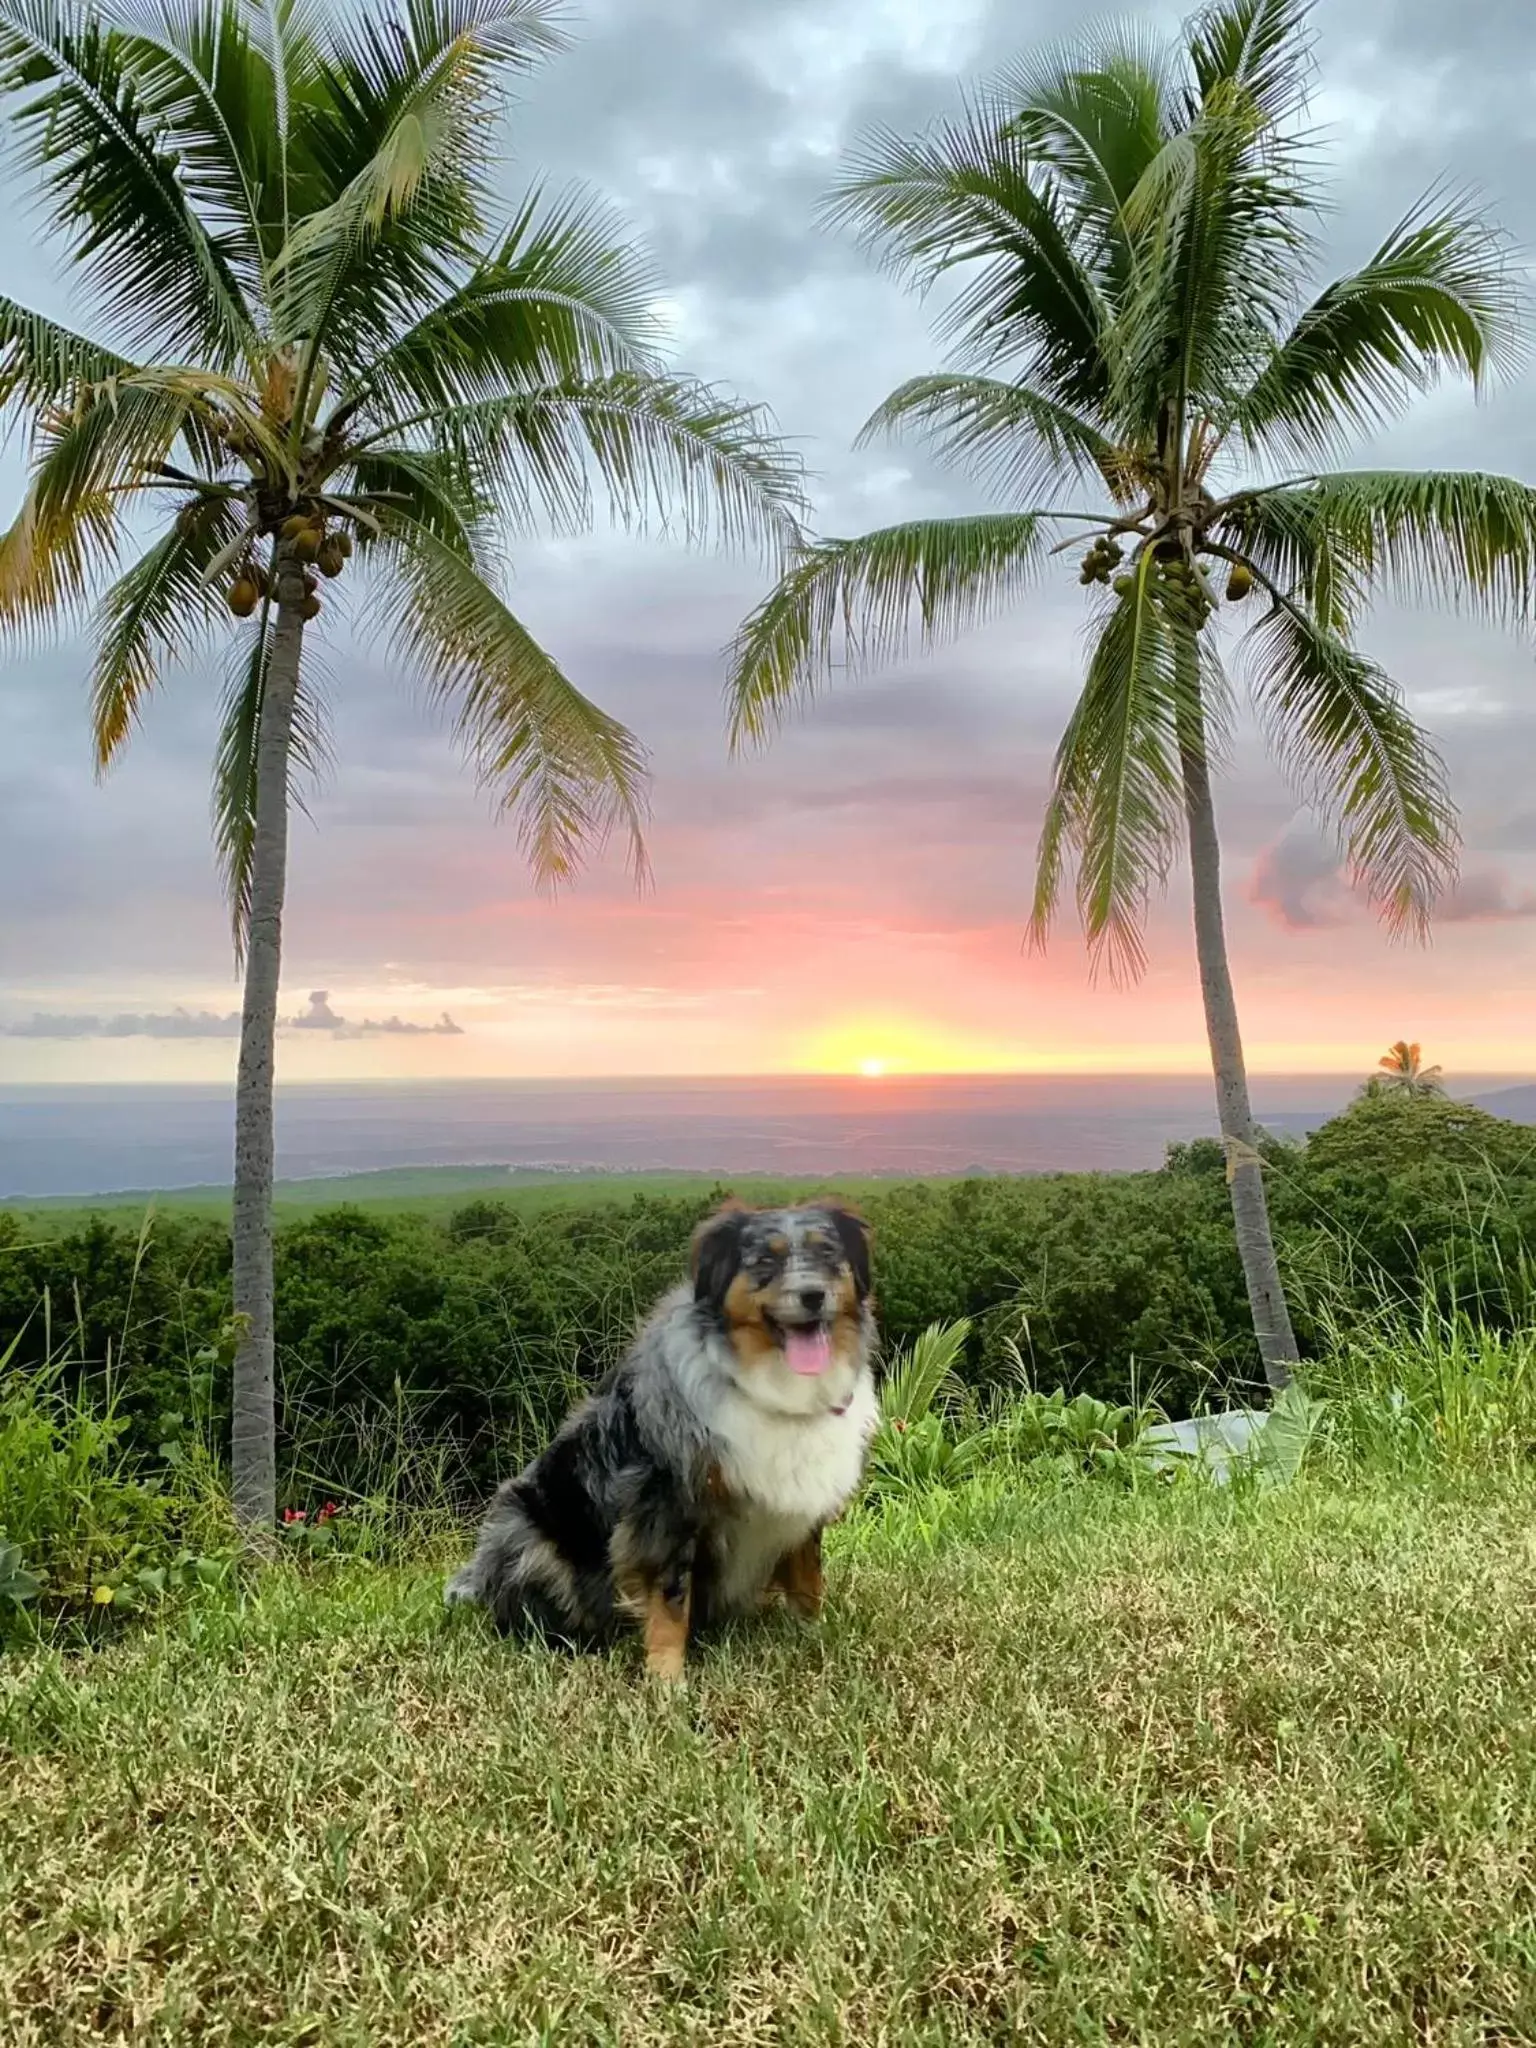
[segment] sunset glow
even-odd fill
[[[993,1044],[935,1018],[912,1015],[858,1016],[828,1022],[812,1033],[791,1063],[795,1071],[831,1074],[854,1074],[870,1080],[892,1075],[1023,1071],[1028,1066],[1017,1047],[1002,1043]]]

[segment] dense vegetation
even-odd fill
[[[476,1199],[442,1220],[343,1208],[292,1224],[278,1234],[278,1341],[287,1497],[367,1487],[384,1441],[433,1446],[435,1480],[474,1496],[621,1348],[638,1315],[680,1273],[690,1230],[713,1196],[639,1195],[616,1202],[532,1210]],[[962,1378],[982,1390],[1017,1375],[1122,1402],[1154,1397],[1175,1414],[1242,1391],[1254,1371],[1251,1329],[1230,1225],[1221,1147],[1205,1140],[1173,1149],[1159,1172],[893,1183],[861,1200],[875,1228],[885,1341],[905,1344],[932,1322],[971,1320]],[[1491,1329],[1517,1324],[1536,1294],[1524,1247],[1536,1244],[1536,1132],[1441,1098],[1365,1097],[1303,1147],[1268,1147],[1271,1200],[1306,1348],[1316,1353],[1334,1328],[1429,1286],[1443,1301],[1473,1304]],[[130,1435],[151,1446],[163,1438],[162,1415],[196,1416],[222,1444],[228,1397],[229,1241],[214,1221],[96,1217],[59,1236],[33,1230],[24,1216],[0,1213],[0,1357],[16,1368],[64,1357],[70,1376],[107,1374]]]

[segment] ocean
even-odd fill
[[[938,1077],[495,1081],[300,1085],[278,1091],[278,1177],[298,1179],[395,1167],[501,1165],[574,1171],[694,1171],[725,1175],[936,1175],[968,1172],[1136,1169],[1159,1165],[1167,1143],[1215,1132],[1211,1084],[1204,1077],[950,1076]],[[0,1088],[0,1197],[55,1196],[227,1183],[230,1178],[232,1103],[226,1088],[105,1086]],[[1253,1083],[1256,1112],[1270,1128],[1300,1134],[1338,1111],[1358,1085],[1356,1077],[1259,1077]]]

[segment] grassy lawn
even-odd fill
[[[443,1617],[436,1573],[345,1562],[272,1573],[243,1607],[204,1605],[88,1657],[14,1656],[0,1667],[0,2006],[7,2044],[109,2041],[367,2044],[959,2044],[1104,2042],[1494,2043],[1536,2038],[1536,1641],[1532,1613],[1536,1488],[1486,1477],[1462,1486],[1306,1481],[1275,1495],[1059,1483],[978,1489],[857,1519],[836,1535],[829,1618],[818,1632],[769,1621],[709,1654],[682,1698],[649,1694],[630,1662],[567,1661],[493,1642],[472,1615]]]
[[[523,1212],[606,1201],[627,1202],[637,1195],[705,1197],[712,1188],[726,1184],[744,1201],[765,1204],[827,1190],[828,1181],[664,1172],[567,1174],[501,1167],[394,1168],[277,1183],[274,1208],[279,1221],[295,1221],[341,1205],[363,1206],[381,1213],[411,1213],[442,1219],[474,1199],[494,1199]],[[166,1191],[134,1190],[91,1196],[6,1198],[0,1208],[22,1213],[41,1235],[61,1235],[82,1225],[92,1214],[156,1213],[228,1221],[231,1199],[228,1188],[207,1186]],[[837,1189],[850,1198],[893,1185],[891,1178],[847,1176],[837,1179]]]

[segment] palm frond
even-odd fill
[[[1119,300],[1110,356],[1115,368],[1117,409],[1142,432],[1151,432],[1169,407],[1177,427],[1198,415],[1224,417],[1269,345],[1269,337],[1295,298],[1297,277],[1311,250],[1306,220],[1314,195],[1288,172],[1279,143],[1261,108],[1233,83],[1193,113],[1127,206],[1137,230],[1136,264],[1128,287]]]
[[[54,408],[72,405],[81,393],[129,371],[132,366],[115,352],[6,297],[0,295],[0,410],[14,404],[30,408]]]
[[[254,848],[260,727],[275,624],[272,603],[267,599],[250,625],[242,629],[232,648],[215,758],[212,799],[212,820],[215,851],[231,919],[233,944],[237,963],[243,960],[249,919],[251,870]],[[289,800],[303,808],[301,777],[319,778],[329,765],[330,746],[323,704],[313,688],[302,682],[293,706],[289,755]]]
[[[343,495],[343,503],[353,499],[380,522],[377,535],[363,528],[358,543],[364,561],[379,547],[388,552],[389,542],[383,523],[395,515],[410,519],[470,561],[478,562],[487,540],[482,527],[490,508],[481,498],[478,480],[450,453],[403,448],[376,447],[354,457],[350,470],[355,492]]]
[[[261,308],[266,296],[268,259],[281,244],[282,166],[275,84],[270,52],[243,0],[108,0],[103,10],[117,39],[124,69],[160,143],[174,154],[180,187],[205,225],[211,228],[249,307]]]
[[[1370,602],[1373,561],[1370,547],[1327,517],[1327,508],[1302,487],[1263,490],[1240,498],[1211,528],[1211,539],[1249,562],[1261,577],[1299,602],[1325,630],[1348,639]]]
[[[1048,165],[1070,193],[1070,213],[1097,272],[1105,276],[1112,294],[1125,285],[1135,260],[1134,236],[1126,209],[1163,154],[1173,120],[1172,98],[1176,75],[1172,49],[1160,34],[1132,22],[1095,27],[1077,41],[1026,60],[1001,74],[989,95],[1041,163]]]
[[[142,96],[123,38],[90,0],[0,0],[0,101],[7,106],[21,164],[39,183],[53,225],[122,327],[130,350],[140,343],[162,355],[197,356],[223,369],[248,359],[257,324],[225,249],[200,218],[181,185],[176,154],[164,141]]]
[[[885,399],[861,430],[856,446],[913,425],[939,458],[965,468],[1002,494],[1049,506],[1071,488],[1089,482],[1107,488],[1122,507],[1139,494],[1126,453],[1107,439],[1092,422],[1026,385],[954,372],[910,379]]]
[[[1015,359],[1025,380],[1072,410],[1094,416],[1109,389],[1102,347],[1113,311],[1076,243],[1069,204],[1053,179],[1044,176],[1023,135],[980,101],[959,122],[942,124],[916,140],[878,129],[860,144],[822,210],[830,223],[856,228],[862,242],[879,252],[886,268],[926,290],[951,271],[965,270],[968,281],[941,318],[939,328],[977,368]]]
[[[1044,515],[1026,512],[904,524],[852,539],[829,539],[801,547],[777,586],[748,617],[730,650],[727,695],[732,742],[761,738],[792,699],[812,696],[839,665],[854,671],[878,666],[906,652],[914,627],[927,646],[995,613],[1027,587],[1044,557]]]
[[[1289,770],[1303,795],[1337,830],[1355,879],[1392,929],[1423,930],[1437,895],[1453,877],[1459,840],[1439,753],[1407,712],[1398,689],[1379,667],[1283,599],[1247,637],[1245,651],[1253,692],[1277,755]]]
[[[168,661],[185,657],[229,619],[222,593],[211,586],[206,572],[244,525],[238,509],[226,499],[190,501],[174,525],[105,593],[96,614],[96,649],[91,681],[91,720],[98,770],[104,770],[130,734],[145,696],[158,682]]]
[[[1281,537],[1287,530],[1346,574],[1362,593],[1368,586],[1409,602],[1432,602],[1517,624],[1528,619],[1536,602],[1536,490],[1514,479],[1478,472],[1367,471],[1334,473],[1260,496],[1247,513],[1237,507],[1237,524]]]
[[[1314,78],[1315,62],[1310,20],[1315,0],[1215,0],[1196,15],[1188,32],[1189,59],[1201,105],[1211,105],[1227,87],[1237,87],[1274,132],[1282,132],[1306,109]]]
[[[1380,429],[1447,373],[1467,375],[1476,385],[1516,358],[1521,301],[1511,276],[1508,241],[1467,196],[1431,192],[1403,219],[1361,269],[1330,284],[1292,326],[1233,410],[1232,425],[1250,447],[1310,460],[1332,454],[1347,437]]]
[[[1067,852],[1077,855],[1077,902],[1095,964],[1106,962],[1115,981],[1137,979],[1145,964],[1143,929],[1151,891],[1165,880],[1179,841],[1183,793],[1178,761],[1180,674],[1178,639],[1154,597],[1152,557],[1148,550],[1138,558],[1132,589],[1109,608],[1091,658],[1085,688],[1058,750],[1038,859],[1031,937],[1042,945],[1056,905]]]
[[[325,188],[328,197],[296,218],[275,266],[278,329],[282,338],[307,340],[312,360],[334,329],[342,337],[368,323],[376,332],[399,326],[404,309],[440,295],[429,287],[481,232],[481,215],[489,194],[495,134],[511,74],[534,64],[563,42],[552,0],[412,0],[404,15],[391,20],[356,11],[332,31],[326,63],[309,98],[301,136],[312,189]]]
[[[517,816],[524,850],[539,882],[552,887],[573,877],[589,850],[602,845],[616,826],[628,835],[630,863],[639,878],[647,872],[643,833],[646,811],[645,754],[631,734],[580,693],[510,611],[474,563],[410,518],[393,514],[386,528],[404,595],[393,622],[392,643],[397,655],[422,677],[434,700],[447,708],[483,785],[494,792],[503,811]]]
[[[946,1395],[958,1389],[957,1371],[973,1326],[967,1317],[952,1322],[931,1324],[914,1338],[911,1344],[892,1358],[881,1389],[881,1418],[884,1423],[909,1427],[923,1420]]]
[[[115,562],[121,537],[116,494],[101,489],[77,495],[66,519],[40,503],[35,485],[26,495],[14,523],[0,537],[0,632],[14,636],[39,638],[85,612],[89,591],[100,571]]]
[[[136,371],[131,379],[93,388],[68,408],[42,414],[35,435],[29,474],[29,493],[39,534],[45,538],[52,529],[66,531],[83,507],[94,506],[102,497],[138,488],[170,457],[204,403],[196,385],[186,389],[154,377],[141,381]]]
[[[799,461],[775,436],[762,409],[742,405],[692,380],[632,372],[437,412],[415,424],[494,493],[506,516],[525,530],[544,521],[561,530],[580,530],[590,523],[594,474],[619,521],[639,527],[654,513],[663,532],[676,520],[690,540],[713,532],[729,546],[783,549],[797,536],[803,474]]]
[[[467,276],[351,376],[353,388],[377,395],[396,412],[412,413],[648,367],[658,336],[651,309],[660,287],[607,206],[574,191],[548,206],[536,191],[527,198],[496,247]]]
[[[89,602],[97,571],[117,560],[123,501],[162,465],[179,440],[192,439],[202,456],[212,452],[195,423],[205,403],[206,380],[190,372],[129,370],[125,376],[67,391],[56,407],[45,403],[34,418],[26,501],[0,545],[0,624],[31,632],[59,623]],[[49,362],[80,370],[90,359],[90,343],[77,349],[75,336],[28,330],[42,352],[17,375],[49,375]]]

